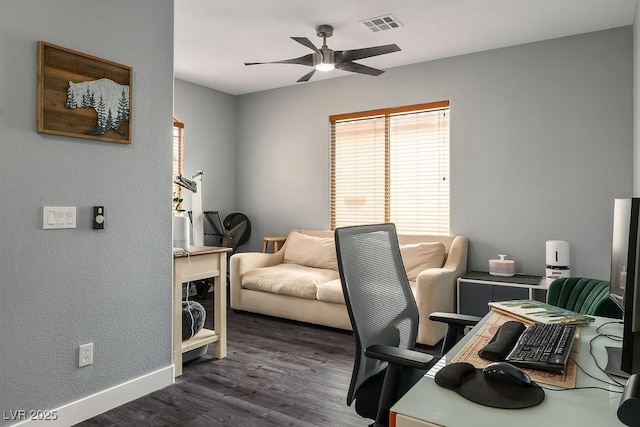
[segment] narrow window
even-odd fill
[[[178,174],[180,176],[183,172],[183,136],[184,124],[176,119],[174,117],[173,124],[173,159],[172,182]],[[176,205],[175,199],[182,199],[182,187],[176,184],[173,184],[174,209],[181,208]]]

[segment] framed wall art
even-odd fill
[[[132,71],[130,67],[41,41],[38,41],[37,119],[37,132],[128,144],[131,143],[131,91]]]

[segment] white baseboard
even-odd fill
[[[86,420],[150,393],[174,383],[174,366],[169,366],[83,398],[48,412],[47,426],[70,426]],[[42,425],[42,421],[34,420],[26,420],[13,426],[25,426]]]

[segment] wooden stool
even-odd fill
[[[286,242],[286,237],[263,237],[263,253],[268,253],[269,251],[269,244],[271,241],[273,248],[273,253],[278,252],[282,243]]]

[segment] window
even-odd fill
[[[394,222],[399,232],[412,233],[449,234],[449,101],[331,116],[330,179],[330,224],[332,229],[343,226],[387,222]]]
[[[174,118],[173,123],[173,161],[172,182],[176,176],[183,173],[183,136],[184,124],[181,122]],[[173,191],[174,197],[182,198],[182,187],[176,184],[173,184]]]

